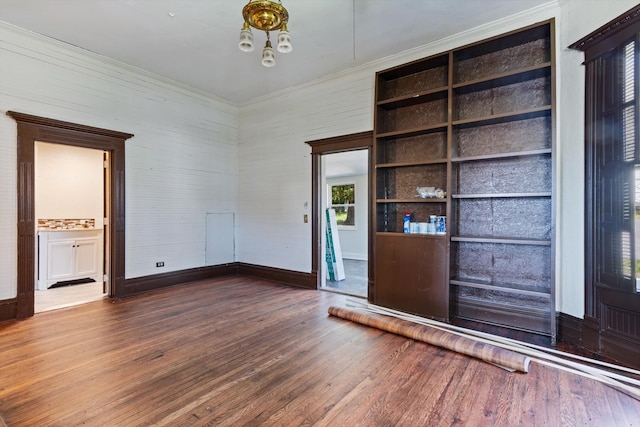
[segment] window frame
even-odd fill
[[[583,51],[585,56],[585,185],[585,317],[598,317],[600,305],[596,296],[597,288],[621,289],[632,290],[638,295],[638,289],[632,279],[625,281],[622,267],[611,277],[603,277],[607,272],[605,266],[606,260],[602,259],[605,234],[614,234],[610,231],[604,231],[602,224],[606,209],[622,211],[624,207],[619,199],[623,196],[624,172],[614,172],[615,177],[607,176],[609,182],[605,183],[602,173],[605,169],[601,164],[607,161],[606,156],[616,155],[615,147],[611,148],[603,137],[603,124],[598,122],[606,119],[610,112],[605,109],[618,109],[618,116],[610,118],[615,126],[622,121],[621,115],[626,103],[621,99],[624,82],[622,74],[615,76],[624,67],[621,54],[629,41],[635,41],[635,78],[637,83],[640,76],[639,57],[640,37],[638,26],[640,19],[640,5],[568,47]],[[636,82],[634,96],[636,109],[635,118],[636,158],[633,164],[640,165],[638,134],[640,125],[639,89]],[[603,202],[602,187],[608,184],[618,194],[610,195],[608,200],[617,205],[610,206]],[[614,230],[622,234],[624,226],[620,225]],[[612,57],[616,57],[621,62],[616,65]],[[613,132],[623,132],[621,126]],[[613,86],[615,90],[604,90]],[[619,160],[617,164],[625,163]],[[615,139],[614,144],[620,143]],[[633,246],[634,234],[631,244]]]
[[[328,208],[333,209],[336,207],[344,207],[347,209],[352,206],[353,210],[353,225],[337,224],[339,230],[350,230],[354,231],[358,229],[357,212],[356,205],[357,207],[357,186],[354,180],[345,180],[343,181],[337,181],[327,184],[327,204]],[[333,204],[333,187],[343,186],[347,186],[352,184],[353,188],[353,203],[341,203]]]

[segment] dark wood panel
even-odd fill
[[[362,426],[515,425],[634,425],[640,417],[640,402],[593,380],[533,363],[528,374],[511,373],[492,365],[459,354],[327,315],[328,306],[345,306],[346,298],[337,294],[289,287],[247,277],[224,277],[161,290],[125,300],[97,302],[39,314],[23,321],[0,324],[0,347],[2,351],[0,399],[0,426],[102,426],[273,425]]]
[[[375,262],[375,273],[376,283],[375,304],[428,317],[440,319],[448,319],[449,297],[449,288],[446,275],[447,267],[447,245],[445,237],[394,234],[390,233],[376,235]]]
[[[563,313],[558,313],[558,341],[578,346],[582,346],[582,320],[576,317]]]

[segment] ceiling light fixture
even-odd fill
[[[288,16],[288,12],[282,5],[280,1],[276,2],[267,0],[253,0],[243,7],[242,14],[244,19],[244,23],[240,33],[239,47],[242,51],[249,52],[254,49],[251,27],[266,32],[267,40],[262,55],[262,64],[266,67],[271,67],[275,66],[275,54],[271,44],[269,32],[271,31],[280,30],[277,40],[277,50],[282,53],[287,53],[292,51],[291,38],[287,28]]]

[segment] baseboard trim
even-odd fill
[[[10,298],[12,299],[0,300],[0,322],[10,320],[15,320],[17,317],[17,298]]]
[[[168,287],[200,280],[204,280],[221,276],[238,274],[237,262],[214,266],[200,267],[134,278],[126,279],[125,284],[125,297],[134,296],[143,293]]]
[[[244,263],[237,263],[239,275],[245,275],[282,283],[287,285],[309,289],[317,289],[317,273],[307,273],[270,267],[256,265]]]
[[[201,280],[205,280],[217,277],[232,275],[244,275],[280,283],[291,286],[317,290],[317,272],[308,273],[243,263],[235,262],[227,264],[194,268],[127,279],[125,281],[125,287],[124,298],[132,297],[143,293]],[[0,300],[0,321],[15,320],[17,316],[17,298]]]
[[[125,297],[134,296],[146,292],[191,282],[229,275],[245,275],[276,282],[292,286],[313,289],[317,289],[316,274],[299,272],[271,267],[250,264],[237,262],[222,265],[202,267],[134,278],[125,280]]]
[[[558,331],[558,341],[578,346],[583,348],[583,326],[582,319],[575,317],[565,313],[559,312],[557,317]]]

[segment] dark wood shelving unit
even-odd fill
[[[516,31],[376,73],[373,211],[374,223],[374,303],[446,321],[458,318],[500,325],[547,335],[555,342],[554,225],[553,215],[555,91],[554,22],[550,20]],[[403,217],[408,210],[414,222],[427,222],[431,215],[446,216],[447,235],[403,234]],[[443,199],[422,199],[416,196],[416,186],[440,187],[447,193]]]

